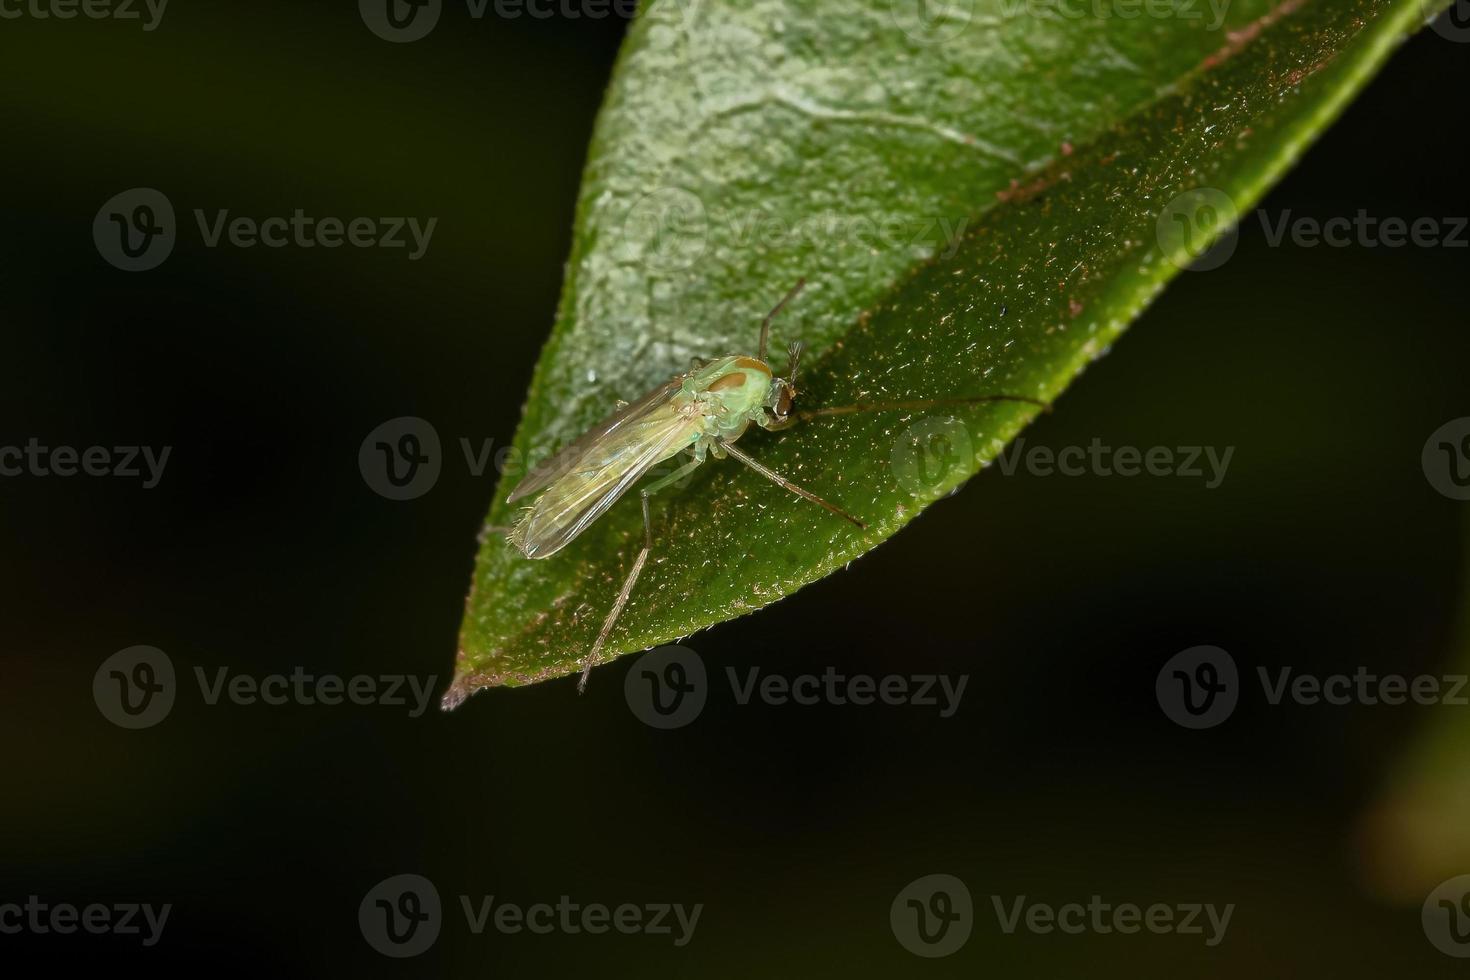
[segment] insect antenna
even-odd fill
[[[785,376],[788,384],[794,387],[800,361],[804,348],[803,341],[797,340],[792,343],[789,348],[789,356],[788,369]]]
[[[771,322],[787,303],[791,301],[804,287],[807,281],[803,276],[778,304],[770,311],[762,322],[758,351],[758,359],[766,363]]]

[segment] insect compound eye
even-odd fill
[[[778,396],[775,410],[777,415],[783,417],[789,414],[791,409],[795,393],[795,389],[788,385],[782,387]]]

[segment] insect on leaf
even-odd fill
[[[1043,0],[980,0],[934,4],[861,0],[773,0],[723,4],[655,0],[632,24],[590,147],[561,308],[533,382],[515,445],[533,458],[574,439],[624,399],[637,399],[701,357],[754,352],[759,318],[802,275],[812,284],[775,324],[774,350],[799,337],[808,345],[798,407],[1001,392],[1051,400],[1120,334],[1165,284],[1262,195],[1427,13],[1419,0],[1238,0],[1227,5],[1176,3],[1175,16],[1064,17]],[[929,412],[852,414],[744,436],[740,449],[868,521],[861,532],[728,460],[707,462],[688,485],[654,507],[657,548],[604,653],[637,651],[762,607],[829,573],[878,544],[993,459],[1037,410],[1024,404],[991,403]],[[448,707],[482,686],[524,684],[577,672],[636,553],[644,532],[634,493],[554,558],[529,562],[498,536],[487,537],[475,570]],[[505,526],[516,514],[505,497],[523,474],[507,473],[496,493],[488,523]]]

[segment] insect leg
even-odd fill
[[[851,405],[833,406],[797,411],[794,416],[803,420],[864,412],[895,411],[917,411],[944,406],[972,405],[987,402],[1003,401],[1024,403],[1034,405],[1045,411],[1050,411],[1050,404],[1030,397],[1014,395],[999,394],[995,395],[885,402],[881,401],[856,403]]]
[[[830,512],[851,522],[860,529],[866,529],[866,524],[835,505],[786,479],[726,441],[720,444],[724,451],[761,475],[787,490],[817,504]]]
[[[640,492],[645,534],[645,540],[621,589],[591,649],[583,661],[583,670],[578,683],[579,694],[584,691],[592,667],[597,664],[600,651],[625,607],[650,553],[653,543],[649,502],[651,496],[684,478],[701,463],[695,458],[666,476],[654,482]]]

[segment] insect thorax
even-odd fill
[[[772,385],[772,374],[769,367],[760,360],[746,356],[730,355],[713,360],[690,374],[683,387],[683,393],[697,405],[697,409],[704,418],[706,435],[734,441],[750,422],[759,420],[765,412]]]

